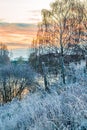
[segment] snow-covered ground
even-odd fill
[[[26,96],[20,102],[18,99],[14,99],[9,103],[0,106],[0,130],[87,130],[87,76],[86,71],[84,74],[84,70],[85,64],[83,61],[81,65],[79,65],[79,64],[75,66],[74,64],[71,65],[71,69],[73,67],[75,70],[75,74],[77,82],[73,83],[72,82],[65,84],[67,85],[58,84],[60,83],[56,81],[55,83],[51,84],[50,91],[50,93],[48,93],[43,89],[36,92],[28,95]]]
[[[65,86],[63,90],[63,88],[61,88],[61,93],[59,96],[55,89],[54,92],[52,89],[51,93],[47,93],[44,91],[40,91],[30,95],[26,96],[22,101],[17,101],[19,100],[15,99],[10,103],[6,104],[5,105],[0,107],[0,130],[71,130],[71,126],[74,130],[82,130],[83,126],[85,130],[87,129],[87,81],[86,83],[87,77],[86,77],[77,83]],[[58,86],[57,84],[56,88],[56,90]]]

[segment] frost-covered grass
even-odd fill
[[[84,67],[82,63],[81,67],[79,64],[77,67],[74,64],[70,65],[71,69],[68,74],[69,77],[71,73],[72,75],[72,77],[68,79],[68,81],[66,85],[61,84],[61,81],[60,84],[58,80],[57,80],[52,84],[49,86],[50,92],[48,93],[42,88],[43,89],[39,89],[35,92],[26,96],[25,98],[20,101],[17,99],[16,98],[14,99],[10,102],[6,104],[0,106],[0,130],[87,130],[87,72],[84,73]],[[72,80],[75,76],[76,78],[76,82],[73,83]],[[72,73],[73,71],[74,69],[74,74]],[[70,81],[71,79],[71,83]]]
[[[85,81],[87,80],[85,77],[84,80],[79,81],[78,83],[70,84],[68,87],[68,85],[64,88],[68,88],[66,90],[62,91],[60,95],[56,92],[58,85],[54,86],[56,89],[55,88],[53,92],[51,89],[51,93],[47,93],[44,91],[39,91],[33,94],[27,96],[21,101],[16,100],[18,99],[14,99],[11,103],[5,104],[6,105],[0,107],[0,130],[84,130],[82,129],[86,130],[87,128],[87,84]]]

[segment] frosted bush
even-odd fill
[[[55,90],[48,93],[44,91],[39,91],[33,94],[28,95],[21,101],[17,101],[19,100],[15,99],[10,103],[6,104],[5,105],[0,107],[0,130],[72,130],[81,130],[86,127],[87,121],[87,91],[85,91],[87,88],[87,86],[86,85],[82,86],[80,81],[79,83],[71,84],[66,91],[62,91],[62,93],[58,94],[56,91],[57,87],[57,85]]]

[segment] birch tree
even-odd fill
[[[65,78],[64,61],[64,54],[66,49],[65,49],[69,43],[71,44],[78,43],[80,42],[81,30],[81,25],[83,21],[83,17],[84,7],[83,3],[80,2],[82,1],[76,0],[78,1],[74,0],[55,0],[54,2],[50,4],[51,9],[49,10],[42,10],[42,27],[45,28],[43,35],[43,39],[45,36],[47,43],[45,43],[51,45],[55,46],[56,52],[56,53],[60,52],[61,56],[60,55],[61,67],[61,74],[64,85],[65,83]],[[57,46],[60,49],[58,50],[57,51]]]

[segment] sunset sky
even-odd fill
[[[7,44],[9,49],[24,48],[28,47],[30,45],[33,38],[36,34],[37,30],[36,24],[41,20],[41,16],[40,13],[41,9],[45,8],[49,8],[49,3],[53,0],[0,0],[0,42]],[[17,24],[20,23],[26,23],[23,25],[24,24]],[[27,24],[26,27],[25,24],[26,24]],[[31,25],[28,25],[29,23]]]

